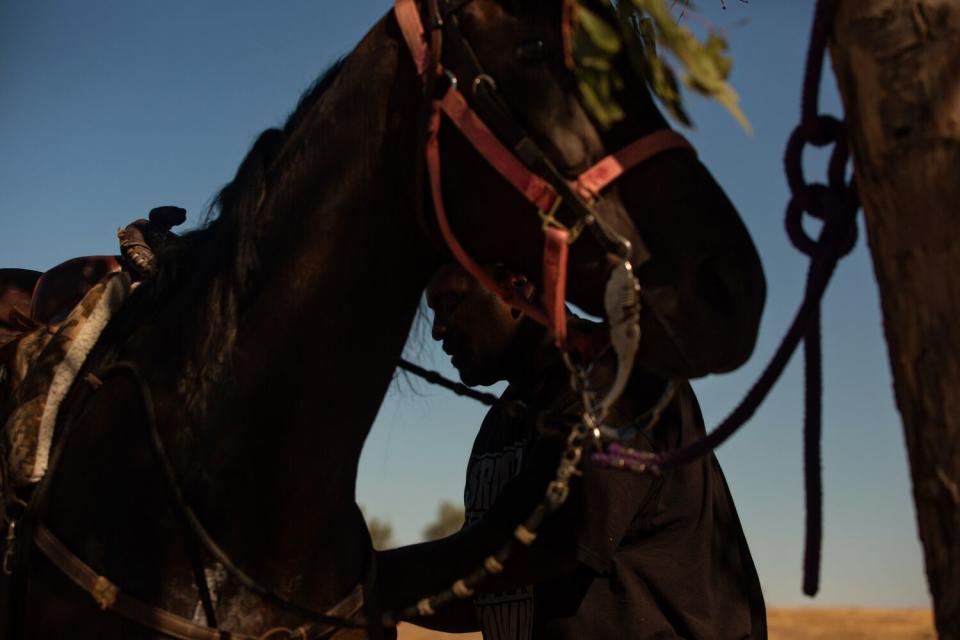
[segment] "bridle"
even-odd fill
[[[633,285],[637,286],[630,259],[635,250],[630,241],[612,229],[595,210],[605,188],[638,164],[669,149],[694,150],[684,137],[669,129],[656,130],[598,161],[571,181],[566,178],[514,117],[491,75],[485,72],[470,43],[461,32],[455,15],[472,0],[456,1],[441,12],[441,0],[424,0],[425,21],[415,0],[396,0],[394,12],[418,72],[424,83],[426,136],[423,147],[436,222],[448,249],[461,266],[489,290],[552,331],[560,348],[568,346],[564,303],[569,246],[586,230],[602,249],[628,270]],[[535,207],[541,219],[544,236],[543,263],[543,307],[530,302],[507,285],[492,278],[469,254],[452,231],[442,197],[439,133],[444,114],[485,160]],[[461,80],[440,62],[444,35],[453,46],[459,62],[467,66],[471,77],[469,94],[461,91]],[[567,226],[556,217],[562,211],[572,214],[573,223]],[[439,98],[436,90],[442,81],[446,86]],[[647,258],[645,246],[636,248]]]

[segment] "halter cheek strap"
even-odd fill
[[[567,336],[566,309],[565,310],[567,264],[568,260],[569,232],[561,229],[546,227],[544,231],[543,278],[544,285],[543,302],[547,312],[547,317],[552,320],[552,328],[557,346],[562,348],[566,344]]]
[[[564,227],[553,215],[564,202],[556,187],[532,170],[492,132],[459,91],[456,82],[451,82],[445,94],[431,103],[425,151],[432,201],[439,229],[450,251],[464,269],[484,286],[533,319],[547,327],[555,334],[557,345],[563,347],[566,342],[565,290],[569,248],[584,226],[595,223],[582,214],[573,228]],[[444,113],[485,160],[540,212],[544,229],[543,273],[544,285],[543,308],[532,304],[510,287],[495,280],[469,255],[453,233],[442,199],[441,166],[438,135],[442,120]],[[559,185],[568,197],[580,201],[567,203],[577,212],[590,211],[588,202],[599,197],[603,189],[630,169],[661,152],[672,149],[694,150],[682,135],[668,129],[656,131],[605,157],[573,180]],[[414,0],[395,0],[394,12],[419,75],[426,81],[430,74],[441,75],[444,71],[436,52],[429,51],[419,10]],[[437,68],[432,69],[431,52]],[[528,137],[523,142],[533,145]]]
[[[552,329],[556,322],[547,316],[544,311],[528,302],[512,288],[496,280],[471,257],[462,246],[450,226],[442,198],[440,154],[438,136],[441,119],[440,111],[435,109],[431,116],[426,145],[426,159],[430,180],[431,195],[439,229],[450,251],[462,267],[487,289],[499,295],[503,300],[538,322]]]

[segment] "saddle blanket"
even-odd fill
[[[59,408],[84,362],[114,313],[120,308],[132,289],[130,276],[122,271],[108,275],[93,287],[61,323],[43,326],[21,337],[8,364],[12,392],[5,409],[6,417],[0,437],[0,468],[0,492],[4,497],[9,496],[11,490],[25,487],[38,482],[47,470]]]

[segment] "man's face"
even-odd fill
[[[432,337],[443,343],[443,350],[452,357],[452,365],[457,368],[464,385],[488,385],[506,378],[511,356],[511,343],[517,334],[521,320],[514,317],[511,307],[477,283],[475,279],[458,267],[446,266],[440,269],[427,287],[427,303],[434,313]]]

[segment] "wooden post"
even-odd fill
[[[910,465],[917,517],[939,638],[960,640],[960,0],[839,0],[834,22],[831,55],[846,114],[847,127],[881,301],[897,404],[902,418]]]

